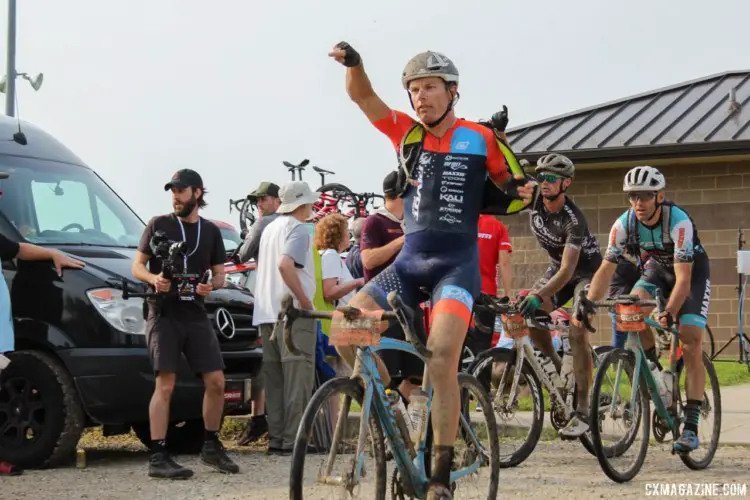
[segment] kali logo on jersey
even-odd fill
[[[449,202],[450,203],[463,203],[463,196],[456,195],[450,194],[440,194],[440,200]]]

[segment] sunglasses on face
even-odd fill
[[[547,182],[552,184],[557,182],[561,177],[557,175],[553,174],[539,174],[538,178],[539,182]]]
[[[650,201],[655,198],[656,194],[655,192],[628,192],[628,198],[631,202],[638,201],[646,202]]]

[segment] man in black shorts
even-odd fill
[[[572,182],[575,172],[574,164],[565,156],[552,153],[539,158],[536,169],[541,189],[530,209],[530,220],[531,228],[542,248],[548,253],[550,260],[549,267],[522,302],[522,309],[525,315],[532,315],[539,309],[550,312],[562,306],[582,290],[586,289],[602,260],[598,243],[588,228],[586,219],[581,211],[564,193]],[[572,331],[569,338],[574,362],[575,378],[584,377],[591,378],[593,367],[585,334],[580,330],[575,336]],[[582,419],[588,412],[588,394],[577,394],[577,413],[559,433],[566,438],[578,437]],[[553,347],[550,332],[531,328],[532,340],[546,356],[551,358],[559,373],[562,362]]]
[[[203,412],[205,427],[205,440],[200,456],[203,463],[225,473],[238,473],[240,468],[227,456],[219,439],[219,433],[224,404],[224,365],[218,341],[206,314],[204,299],[212,290],[223,287],[225,278],[224,267],[226,255],[222,236],[217,226],[198,215],[198,210],[206,205],[204,198],[205,192],[200,174],[192,170],[184,169],[177,172],[165,186],[165,191],[172,190],[174,213],[151,218],[143,234],[132,268],[133,275],[159,293],[157,297],[148,297],[147,339],[152,365],[156,374],[155,389],[149,408],[152,453],[149,465],[149,476],[159,478],[182,479],[191,477],[194,472],[173,462],[168,452],[166,438],[169,421],[169,409],[177,372],[181,364],[181,354],[185,354],[191,370],[201,374],[205,385]],[[176,256],[174,275],[165,278],[163,261],[155,256],[151,243],[156,232],[162,232],[172,242],[185,242],[184,252]],[[202,277],[210,268],[212,280],[202,284]]]

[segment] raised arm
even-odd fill
[[[328,55],[343,65],[347,67],[346,76],[346,90],[349,96],[360,108],[371,122],[380,120],[388,116],[391,111],[389,107],[383,102],[373,89],[370,81],[366,73],[359,53],[355,50],[346,42],[339,42]]]

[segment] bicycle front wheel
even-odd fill
[[[461,405],[461,413],[459,422],[458,439],[454,446],[454,460],[453,469],[459,471],[470,467],[480,460],[481,465],[478,471],[470,475],[464,475],[456,481],[456,488],[461,490],[459,494],[454,494],[455,498],[486,498],[490,500],[496,499],[499,487],[500,453],[498,430],[489,395],[477,378],[466,373],[459,373],[458,377]],[[478,481],[473,481],[475,487],[471,488],[472,479],[478,479],[484,475],[483,471],[489,471],[489,484],[487,496],[474,490],[479,488]],[[472,402],[479,404],[481,409],[481,415],[471,411]],[[472,414],[479,417],[472,423]]]
[[[613,349],[601,359],[594,382],[591,399],[595,403],[591,405],[590,427],[592,442],[598,460],[602,469],[609,478],[618,483],[629,481],[638,474],[643,464],[648,450],[650,425],[650,402],[646,382],[642,376],[638,376],[638,387],[633,386],[635,359],[633,352],[621,349]],[[625,431],[625,436],[617,434],[618,428]],[[604,427],[606,417],[608,426]]]
[[[702,358],[705,371],[705,385],[698,426],[699,448],[686,455],[679,456],[688,468],[695,470],[706,469],[712,461],[718,447],[721,427],[721,396],[718,378],[714,366],[707,353],[704,350]],[[680,417],[684,417],[685,406],[687,399],[687,372],[684,368],[684,358],[679,361],[676,370],[676,378],[679,383],[679,392],[676,394]]]
[[[374,466],[363,464],[359,479],[355,479],[359,433],[359,421],[363,400],[363,390],[358,380],[339,377],[328,381],[317,390],[306,407],[299,427],[293,452],[290,476],[290,499],[303,500],[305,491],[307,498],[335,497],[334,490],[351,494],[359,493],[362,498],[386,499],[387,475],[383,431],[374,413],[370,413],[369,430],[364,448],[364,458],[374,457]],[[306,485],[303,477],[306,473],[312,478]],[[340,459],[337,468],[336,459]]]

